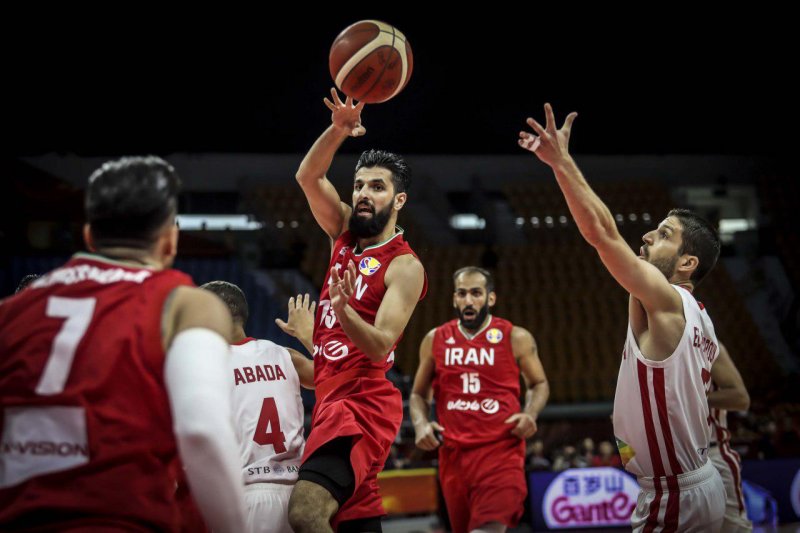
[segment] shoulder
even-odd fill
[[[531,332],[524,328],[519,326],[514,325],[511,329],[511,341],[516,344],[519,343],[535,343],[534,337]]]
[[[392,259],[386,273],[387,283],[395,279],[407,280],[420,279],[424,279],[424,269],[422,263],[413,254],[403,254]]]

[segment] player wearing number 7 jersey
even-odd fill
[[[300,387],[313,388],[313,362],[293,349],[280,346],[270,341],[248,337],[244,329],[249,313],[246,297],[238,286],[224,281],[213,281],[200,287],[216,294],[227,304],[233,318],[233,326],[231,334],[232,352],[227,376],[233,386],[232,404],[235,424],[240,439],[240,452],[247,510],[247,532],[292,533],[288,520],[288,501],[297,478],[304,447],[304,411],[300,395]],[[315,302],[309,305],[309,295],[289,299],[288,323],[275,320],[285,332],[298,338],[311,354]]]
[[[537,351],[536,343],[530,332],[490,313],[496,299],[493,277],[487,270],[469,266],[455,271],[453,305],[459,317],[430,331],[420,345],[420,362],[415,378],[409,405],[418,447],[424,450],[439,448],[439,475],[453,532],[460,533],[477,530],[498,533],[517,523],[523,512],[527,489],[524,472],[525,440],[537,432],[536,419],[546,402],[549,394],[549,385]],[[432,386],[438,422],[428,420],[428,402]],[[520,373],[528,387],[524,409],[520,409]],[[437,431],[444,440],[441,448]]]
[[[90,177],[86,197],[85,243],[92,254],[77,254],[62,267],[40,277],[25,290],[0,303],[0,398],[2,438],[0,449],[0,530],[114,531],[177,531],[181,529],[181,504],[175,487],[184,485],[180,454],[192,492],[208,524],[217,531],[242,531],[245,517],[243,493],[236,454],[236,440],[230,418],[230,387],[224,377],[229,350],[226,340],[231,327],[230,314],[218,298],[193,286],[190,277],[170,268],[177,250],[176,206],[180,180],[171,165],[156,157],[132,157],[106,163]]]

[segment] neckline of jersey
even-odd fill
[[[356,239],[356,247],[353,248],[353,256],[360,256],[369,250],[378,248],[388,243],[394,239],[398,236],[403,235],[404,229],[397,225],[395,227],[395,233],[391,237],[384,241],[367,247],[359,253],[356,253],[355,250],[358,244]]]
[[[493,315],[489,314],[487,317],[487,321],[485,325],[473,335],[468,334],[462,327],[459,320],[457,324],[457,328],[467,341],[471,341],[473,340],[490,326],[493,320]]]

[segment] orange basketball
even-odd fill
[[[411,48],[405,36],[391,25],[375,20],[366,20],[357,22],[348,27],[338,35],[331,48],[329,58],[329,68],[336,85],[342,92],[360,102],[373,103],[385,102],[399,93],[409,81],[413,67],[413,57]]]

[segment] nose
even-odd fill
[[[652,245],[653,241],[652,235],[653,233],[652,231],[644,234],[642,237],[643,242],[644,242],[649,245]]]

